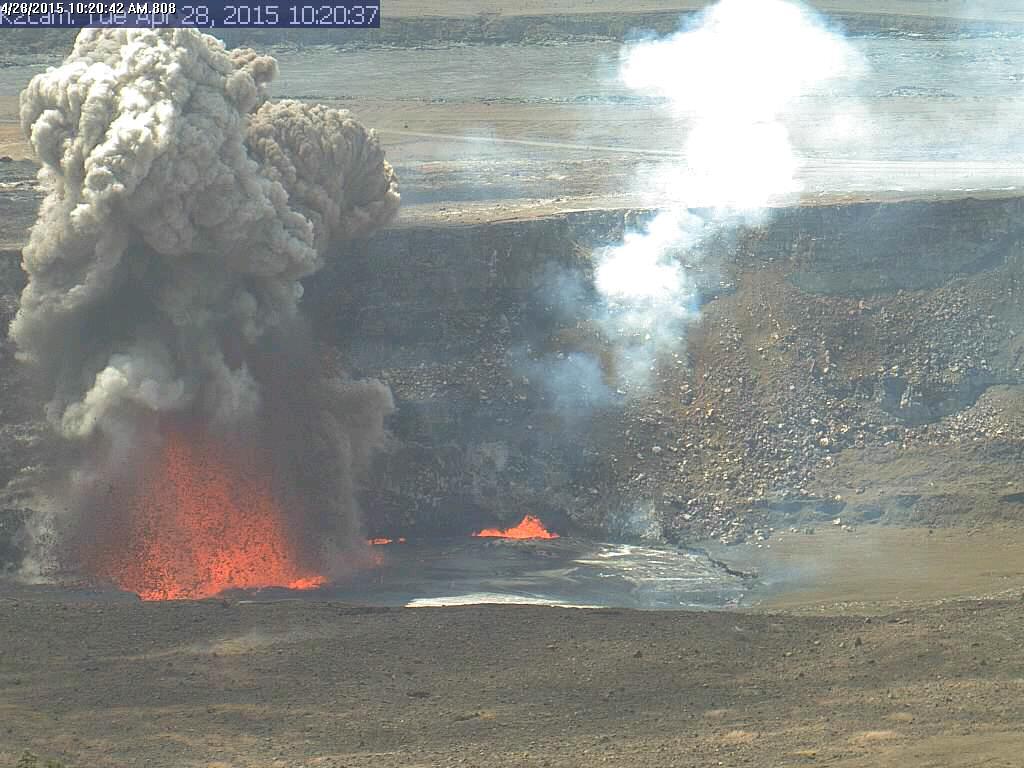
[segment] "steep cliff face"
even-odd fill
[[[513,522],[529,511],[556,525],[598,530],[607,535],[695,540],[710,537],[730,541],[764,534],[770,525],[838,516],[844,521],[914,519],[937,524],[1024,513],[1019,477],[1024,390],[1021,386],[1024,197],[944,201],[814,206],[778,210],[764,225],[714,245],[702,273],[702,311],[673,352],[659,362],[648,394],[631,398],[616,392],[614,367],[601,334],[579,318],[588,304],[593,248],[617,241],[648,212],[592,211],[477,225],[399,225],[332,255],[328,267],[308,283],[304,304],[321,341],[355,371],[389,381],[398,403],[389,446],[362,495],[370,534],[465,533],[484,524]],[[45,443],[36,405],[5,340],[0,370],[3,504],[0,557],[15,557],[14,536],[24,516],[34,465],[45,464]],[[21,285],[17,250],[8,248],[0,265],[0,300],[10,313]],[[569,304],[566,286],[581,286]]]
[[[491,520],[510,521],[525,510],[623,535],[738,538],[765,527],[769,511],[874,519],[882,515],[948,520],[961,515],[1017,513],[1014,468],[1019,442],[1009,425],[1018,410],[1022,199],[1018,198],[803,207],[780,210],[765,224],[715,246],[705,274],[702,315],[678,346],[679,359],[662,359],[649,396],[589,398],[585,379],[557,374],[552,360],[604,359],[602,341],[559,296],[565,274],[589,276],[591,247],[617,240],[644,212],[599,211],[465,227],[398,227],[339,255],[335,269],[310,285],[306,303],[324,340],[340,348],[351,366],[389,380],[400,402],[392,447],[364,498],[372,528],[390,532],[464,530]],[[963,466],[973,482],[959,485],[946,472],[950,459]]]

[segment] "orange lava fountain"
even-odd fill
[[[276,586],[307,590],[324,584],[326,579],[301,563],[298,550],[289,534],[283,511],[273,494],[269,473],[241,462],[228,460],[229,451],[219,441],[198,429],[168,428],[163,446],[152,467],[144,473],[131,507],[129,546],[109,556],[98,571],[123,589],[137,593],[144,600],[201,599],[232,589],[250,589]]]
[[[550,539],[559,538],[558,534],[548,531],[543,524],[537,517],[527,514],[517,526],[503,530],[495,529],[484,529],[472,535],[476,537],[494,537],[514,539]]]

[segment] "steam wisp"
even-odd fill
[[[863,58],[839,35],[828,30],[815,12],[788,0],[722,0],[701,13],[691,26],[669,37],[627,45],[622,49],[619,76],[625,84],[640,94],[665,98],[678,127],[683,162],[668,162],[638,183],[658,202],[658,213],[639,230],[628,232],[621,243],[596,252],[595,285],[604,305],[597,318],[619,353],[619,374],[634,391],[645,388],[659,353],[678,348],[687,323],[697,316],[699,293],[692,269],[702,264],[708,239],[736,226],[760,223],[770,205],[783,204],[798,198],[800,156],[787,128],[787,116],[799,108],[799,101],[830,81],[861,76],[867,70]]]

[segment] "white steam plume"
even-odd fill
[[[636,43],[623,48],[619,76],[627,86],[646,95],[664,97],[679,125],[683,163],[668,163],[643,182],[657,190],[660,211],[641,231],[628,233],[621,244],[603,249],[596,256],[595,283],[609,310],[603,318],[606,332],[621,350],[620,368],[627,381],[643,386],[658,352],[677,346],[685,322],[696,315],[697,286],[686,265],[699,265],[707,238],[737,225],[758,223],[768,206],[790,202],[799,195],[799,153],[791,140],[786,118],[800,100],[828,81],[861,76],[867,69],[863,58],[840,36],[828,30],[811,10],[787,0],[722,0],[699,15],[694,25],[667,38]]]
[[[375,137],[344,111],[289,101],[269,103],[265,90],[277,71],[276,60],[247,49],[227,51],[220,41],[191,29],[143,30],[82,30],[65,63],[33,78],[21,97],[21,124],[43,166],[39,176],[48,191],[23,257],[28,280],[11,332],[22,359],[37,365],[52,388],[47,413],[58,432],[87,457],[68,469],[68,476],[98,485],[118,474],[117,464],[156,439],[159,420],[172,413],[211,427],[276,430],[271,413],[292,413],[284,429],[297,432],[288,449],[301,453],[315,445],[322,474],[339,494],[329,505],[352,528],[352,475],[382,437],[383,417],[392,408],[389,390],[380,383],[329,382],[316,367],[315,355],[291,351],[293,365],[312,365],[314,370],[283,367],[272,343],[295,336],[302,279],[317,271],[332,239],[358,236],[390,220],[399,205],[398,182]],[[317,499],[333,495],[318,486]]]

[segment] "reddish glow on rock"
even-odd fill
[[[232,461],[224,445],[200,429],[174,427],[165,431],[163,448],[143,476],[131,504],[127,547],[107,554],[96,572],[126,590],[137,593],[143,600],[201,599],[232,589],[280,587],[302,590],[320,587],[327,579],[302,564],[282,510],[274,496],[269,473],[257,462]]]
[[[517,526],[503,530],[495,529],[485,529],[472,535],[476,537],[493,537],[515,539],[550,539],[559,538],[558,534],[548,531],[544,525],[537,517],[527,514]]]
[[[374,546],[395,544],[394,543],[402,544],[406,543],[406,539],[402,537],[395,539],[379,537],[380,538],[373,538],[368,540],[369,544]]]

